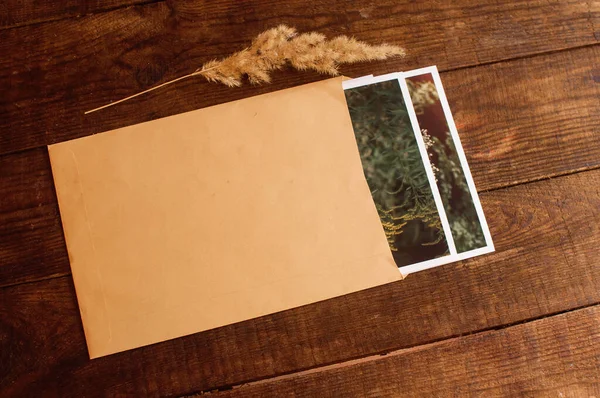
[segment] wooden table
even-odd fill
[[[64,0],[60,1],[5,0],[0,9],[0,396],[182,396],[211,391],[214,396],[467,396],[531,396],[578,397],[600,396],[600,4],[597,0],[431,1],[248,1]],[[91,361],[86,349],[45,145],[321,79],[316,73],[279,72],[271,85],[233,89],[192,79],[87,117],[82,112],[196,69],[201,63],[241,49],[258,32],[282,22],[329,35],[348,34],[373,43],[385,41],[406,46],[407,59],[343,67],[345,75],[377,74],[438,64],[497,248],[495,254],[411,275],[405,281]]]

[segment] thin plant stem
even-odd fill
[[[208,81],[221,83],[231,87],[241,86],[243,78],[247,78],[251,84],[270,83],[270,72],[280,69],[287,64],[298,70],[313,70],[325,75],[339,75],[338,66],[342,64],[385,59],[395,56],[404,56],[404,50],[397,46],[384,44],[380,45],[372,45],[344,36],[338,36],[328,41],[324,35],[314,32],[300,34],[293,28],[284,25],[280,25],[274,28],[266,30],[254,38],[250,46],[223,59],[209,61],[192,73],[179,77],[138,93],[100,107],[84,112],[86,115],[123,102],[174,83],[194,76],[201,75]]]
[[[119,100],[88,111],[84,112],[84,114],[89,114],[109,107],[126,101],[136,97],[142,95],[160,88],[174,83],[200,74],[206,70],[197,70],[194,72],[174,79],[166,82],[159,85],[143,91],[127,97]]]

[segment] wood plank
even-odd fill
[[[4,0],[0,5],[0,30],[3,29],[67,18],[76,17],[92,13],[100,12],[130,5],[147,3],[155,0],[63,0],[59,2],[28,0]]]
[[[463,396],[505,397],[510,396],[587,397],[600,395],[600,305],[532,322],[498,331],[492,331],[414,349],[405,350],[382,357],[372,357],[365,360],[342,364],[325,369],[244,385],[226,392],[210,395],[217,397],[239,397],[292,396],[296,397],[357,396],[402,397]]]
[[[0,286],[32,281],[38,279],[63,274],[69,274],[69,263],[62,230],[60,216],[46,147],[8,155],[0,157]]]
[[[487,190],[503,186],[600,166],[600,68],[600,46],[587,48],[489,65],[472,69],[466,69],[449,72],[442,75],[444,86],[478,189]]]
[[[600,302],[600,269],[597,265],[597,249],[600,242],[600,169],[483,193],[482,200],[498,253],[411,275],[403,281],[338,298],[95,360],[88,360],[71,278],[65,277],[0,289],[0,395],[29,395],[43,386],[47,396],[117,395],[170,396],[214,389],[374,354],[387,352],[532,319]]]
[[[156,3],[72,19],[0,31],[0,91],[4,93],[0,101],[0,153],[8,153],[86,135],[321,79],[317,74],[286,71],[277,73],[272,84],[256,87],[229,88],[195,79],[183,82],[126,104],[87,116],[83,112],[194,70],[205,61],[242,49],[260,31],[280,23],[288,23],[303,31],[318,30],[328,35],[349,34],[372,43],[384,41],[405,45],[409,54],[406,59],[344,67],[343,72],[350,76],[386,72],[436,64],[443,70],[475,65],[516,57],[598,43],[600,10],[592,3],[575,0],[521,0],[486,3],[474,0],[464,0],[447,3],[382,0],[372,6],[356,1],[314,1],[308,6],[304,0],[236,2],[225,0],[210,2],[182,0]]]
[[[444,73],[442,76],[478,190],[489,190],[502,186],[600,165],[600,111],[600,86],[593,81],[599,77],[594,65],[600,64],[600,45],[571,51]],[[0,157],[0,218],[5,227],[0,226],[0,251],[11,252],[0,265],[0,286],[62,273],[69,273],[69,268],[51,178],[50,165],[43,149]],[[11,199],[13,192],[20,192],[20,197]],[[28,175],[27,166],[30,162],[33,171]]]

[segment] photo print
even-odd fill
[[[494,251],[489,231],[436,68],[430,67],[409,72],[362,78],[344,82],[347,103],[355,134],[366,180],[368,184],[392,253],[401,273],[406,274]]]

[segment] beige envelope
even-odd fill
[[[49,146],[49,151],[67,246],[89,352],[92,358],[154,343],[346,294],[400,279],[364,177],[340,78],[333,79],[233,102]]]

